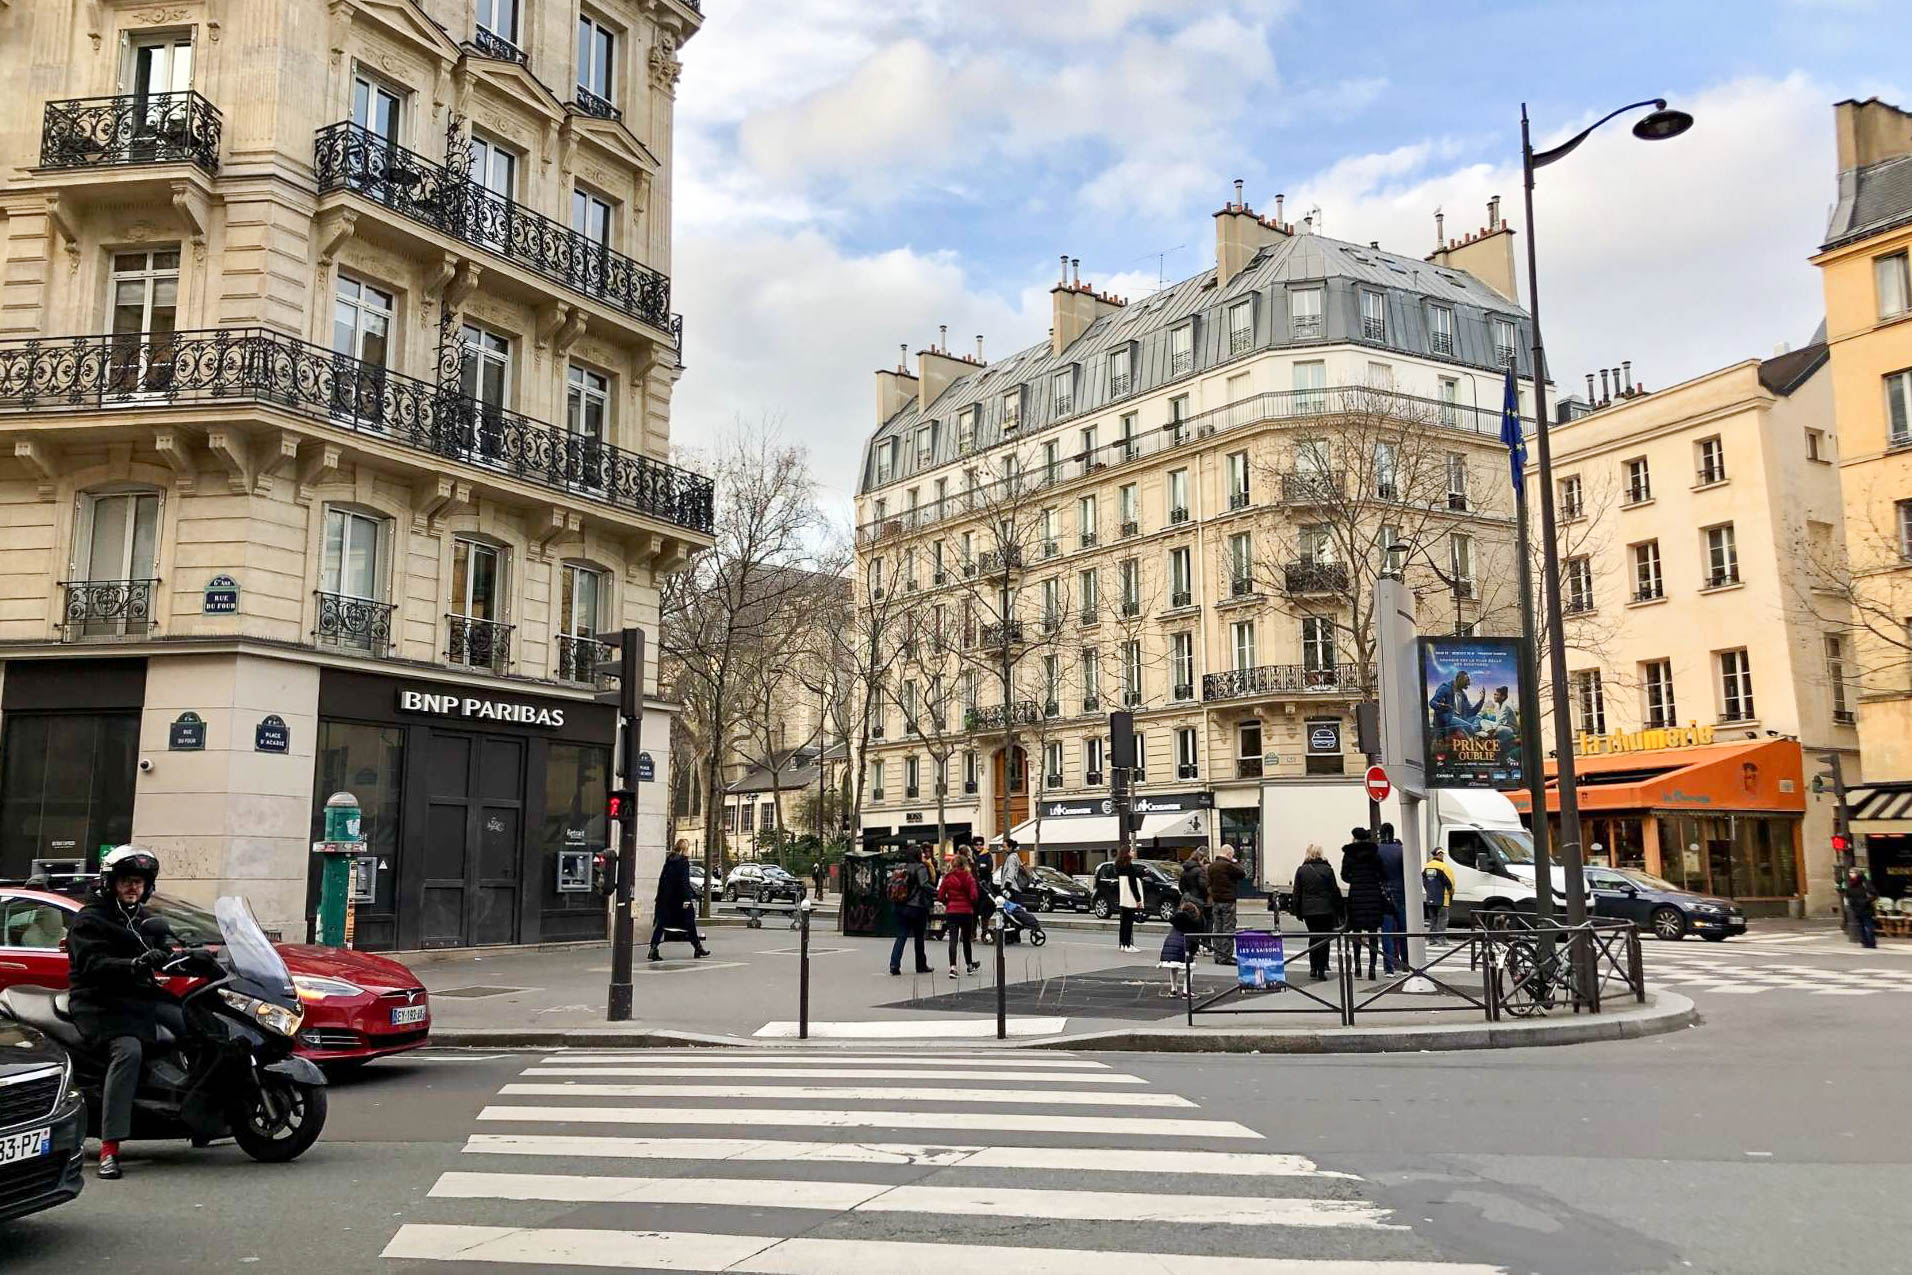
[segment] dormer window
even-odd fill
[[[1380,292],[1361,291],[1362,339],[1373,341],[1385,341],[1387,337],[1385,311],[1385,296]]]
[[[1003,393],[1000,397],[1000,410],[1003,432],[1011,432],[1019,428],[1022,397],[1022,390],[1019,386]]]
[[[1052,414],[1058,418],[1074,411],[1074,368],[1065,368],[1053,374],[1051,380],[1051,402]]]
[[[1108,394],[1111,399],[1125,396],[1130,392],[1132,381],[1132,348],[1126,344],[1108,353]]]
[[[1170,375],[1182,375],[1192,371],[1194,365],[1193,342],[1193,324],[1186,324],[1174,329],[1170,332]]]
[[[1450,307],[1435,305],[1429,307],[1429,330],[1430,348],[1433,353],[1451,356],[1454,352],[1454,313]]]
[[[1232,304],[1228,309],[1229,349],[1231,356],[1239,355],[1247,352],[1253,345],[1253,303],[1251,298],[1245,298]]]
[[[1319,287],[1293,289],[1289,295],[1292,336],[1297,339],[1317,338],[1323,335],[1323,290]]]

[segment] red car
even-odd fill
[[[297,1052],[315,1062],[330,1065],[354,1065],[426,1044],[431,1021],[427,991],[412,971],[396,961],[369,953],[282,942],[276,946],[287,966],[304,1007],[304,1019],[297,1036]],[[64,934],[84,901],[61,893],[18,886],[0,886],[0,990],[18,984],[65,989],[70,971]],[[175,899],[155,894],[146,908],[170,923],[179,942],[218,943],[221,934],[212,913]],[[173,980],[177,992],[188,986],[186,980]]]

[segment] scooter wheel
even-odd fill
[[[1046,945],[1047,937],[1045,931],[1038,930],[1031,933],[1029,940],[1033,946],[1040,947]]]
[[[993,931],[985,930],[980,937],[981,941],[985,946],[992,945],[996,942],[996,936]]]
[[[328,1105],[324,1086],[310,1086],[271,1076],[263,1087],[240,1096],[233,1104],[229,1118],[233,1140],[252,1158],[262,1162],[279,1163],[295,1159],[316,1142],[325,1124]]]

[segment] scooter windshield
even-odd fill
[[[214,910],[224,942],[221,955],[237,975],[271,992],[291,997],[294,991],[288,970],[279,954],[259,925],[248,903],[242,898],[226,896],[217,899]]]

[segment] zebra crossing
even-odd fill
[[[824,1275],[863,1270],[915,1275],[961,1268],[1020,1275],[1093,1268],[1101,1275],[1483,1275],[1501,1268],[1448,1260],[1379,1202],[1364,1181],[1271,1146],[1262,1133],[1098,1059],[1049,1053],[1038,1059],[1004,1051],[847,1053],[823,1051],[584,1051],[532,1056],[481,1110],[458,1158],[382,1251],[390,1271],[582,1268]]]
[[[1885,965],[1805,964],[1796,960],[1794,952],[1764,953],[1720,947],[1701,948],[1684,944],[1651,944],[1644,953],[1648,982],[1652,985],[1711,994],[1740,995],[1793,991],[1818,996],[1864,997],[1884,994],[1912,992],[1912,962],[1902,966]]]

